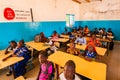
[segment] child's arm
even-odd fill
[[[10,46],[8,46],[7,49],[6,49],[4,54],[7,54],[9,52]]]

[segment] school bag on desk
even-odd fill
[[[36,42],[40,42],[40,35],[38,34],[36,34],[34,38],[35,43]]]

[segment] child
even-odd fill
[[[87,25],[86,25],[84,29],[83,28],[85,35],[89,33],[89,29]]]
[[[17,46],[17,45],[16,41],[12,40],[14,41],[11,41],[9,46],[8,47],[5,51],[5,55],[6,54],[12,51],[13,52],[14,52]],[[10,65],[9,70],[6,74],[8,76],[10,76],[12,73],[12,69]]]
[[[75,70],[76,66],[74,62],[71,60],[70,60],[66,62],[64,66],[64,70],[63,73],[61,73],[59,77],[60,79],[61,80],[82,80],[76,75],[75,71],[76,72]]]
[[[73,36],[71,32],[68,32],[68,34],[70,39],[74,39],[74,34]]]
[[[80,33],[75,41],[75,43],[82,44],[80,45],[85,45],[86,44],[86,40],[83,36],[82,33]]]
[[[35,42],[46,42],[47,38],[45,36],[43,32],[41,32],[41,33],[36,35],[34,39]]]
[[[14,70],[16,75],[14,76],[17,77],[18,77],[25,74],[26,70],[25,68],[26,64],[30,58],[29,54],[28,56],[29,50],[27,49],[28,48],[24,46],[24,41],[22,40],[21,39],[18,43],[17,49],[15,50],[13,55],[11,56],[24,57],[24,60],[23,60],[19,62],[14,64]]]
[[[113,32],[112,32],[111,28],[108,28],[107,35],[109,36],[113,36]]]
[[[75,45],[74,40],[71,40],[70,46],[71,47],[67,49],[67,52],[74,55],[79,55],[80,53],[80,51],[79,50],[75,48]]]
[[[83,31],[84,32],[82,27],[80,25],[77,32],[78,33],[82,33],[83,35]]]
[[[58,31],[54,31],[52,37],[52,39],[58,39],[59,37],[58,33],[56,32]]]
[[[47,60],[48,59],[48,55],[46,51],[42,51],[39,56],[40,68],[39,74],[37,80],[52,80],[52,75],[54,71],[54,68],[53,63]]]
[[[9,46],[8,47],[5,51],[5,55],[6,54],[10,51],[14,51],[16,48],[17,44],[14,40],[12,41],[11,41]]]
[[[91,42],[96,46],[101,46],[101,44],[99,40],[97,39],[95,34],[92,34],[92,37],[91,37],[89,42]]]
[[[98,29],[96,28],[95,27],[93,33],[96,34],[98,34]]]
[[[85,58],[86,60],[91,61],[95,59],[97,54],[95,47],[93,43],[88,43],[88,44],[85,50]]]
[[[47,39],[42,31],[40,34],[40,42],[46,42],[47,40]]]
[[[48,54],[50,54],[56,52],[57,48],[54,43],[51,39],[48,39],[46,44],[50,45],[51,46],[48,50]]]

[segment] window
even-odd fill
[[[75,23],[74,20],[74,14],[66,14],[66,26],[69,27],[73,27]]]

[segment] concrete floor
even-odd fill
[[[106,55],[103,57],[102,57],[100,62],[102,62],[106,64],[107,64],[107,73],[106,80],[120,80],[120,43],[115,43],[114,50],[110,51],[110,54],[108,56]],[[38,76],[39,68],[39,63],[37,57],[33,59],[35,60],[33,62],[35,67],[31,70],[26,73],[25,77],[27,77],[27,79],[25,80],[36,80],[37,74]],[[13,77],[13,75],[9,76],[9,77],[5,75],[8,70],[7,68],[0,70],[0,80],[14,80]],[[61,48],[60,50],[65,50],[65,48]]]

